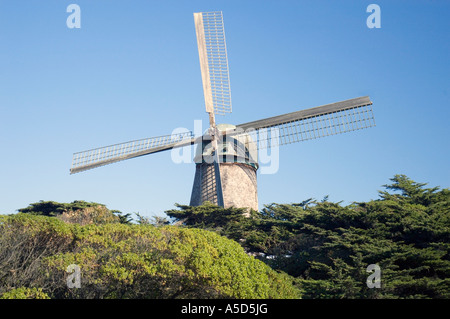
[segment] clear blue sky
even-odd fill
[[[194,164],[174,164],[168,152],[138,158],[73,175],[68,175],[73,152],[141,138],[169,134],[177,127],[193,128],[194,120],[202,120],[207,127],[193,18],[193,12],[222,10],[224,17],[230,69],[233,113],[217,121],[236,124],[365,95],[371,96],[377,127],[285,146],[280,149],[280,168],[275,175],[258,175],[259,205],[273,203],[296,203],[311,197],[321,200],[327,194],[331,201],[365,201],[378,198],[378,193],[394,174],[405,174],[418,182],[428,182],[430,186],[449,187],[450,21],[450,1],[360,1],[275,1],[225,0],[191,1],[59,0],[33,1],[0,0],[0,214],[8,214],[39,200],[66,202],[77,200],[95,201],[125,212],[139,212],[145,216],[160,215],[176,203],[188,204],[195,170]],[[68,29],[66,7],[73,2],[81,7],[81,29]],[[366,7],[373,2],[381,7],[381,29],[368,29]]]

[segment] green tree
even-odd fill
[[[90,207],[105,206],[99,203],[80,201],[75,201],[71,203],[61,203],[53,201],[42,201],[42,200],[38,202],[30,204],[28,207],[19,209],[18,210],[19,213],[27,213],[35,215],[53,216],[57,216],[65,212],[69,211],[73,211],[80,210]]]
[[[108,210],[105,205],[93,202],[89,202],[77,200],[71,203],[61,203],[53,201],[41,201],[31,204],[25,208],[18,209],[18,213],[25,213],[35,215],[39,215],[55,217],[59,217],[69,222],[79,222],[83,223],[96,222],[110,222],[113,220],[124,224],[128,224],[132,222],[131,214],[122,212],[117,210]]]
[[[179,205],[177,210],[170,210],[166,213],[174,219],[174,223],[181,223],[186,227],[197,227],[213,230],[240,243],[248,253],[256,256],[274,269],[281,270],[295,277],[304,291],[303,298],[450,298],[450,262],[449,258],[450,193],[449,189],[426,188],[424,183],[417,183],[403,175],[395,175],[390,185],[383,185],[388,191],[380,191],[380,199],[343,206],[339,203],[332,203],[326,198],[319,202],[309,199],[297,204],[269,204],[260,212],[252,212],[249,218],[243,217],[242,212],[235,209],[225,209],[210,205],[192,207]],[[366,284],[367,274],[366,269],[369,264],[378,264],[382,270],[382,289],[369,289]]]

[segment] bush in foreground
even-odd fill
[[[77,224],[68,224],[54,217],[35,216],[24,213],[10,216],[0,216],[0,294],[5,298],[34,296],[48,296],[52,298],[300,298],[299,290],[293,286],[291,277],[278,273],[262,262],[248,256],[239,244],[215,233],[199,229],[188,229],[171,226],[157,227],[150,225],[127,225],[119,223],[81,226]],[[81,288],[68,288],[67,281],[69,274],[66,270],[72,263],[80,267],[81,281]]]

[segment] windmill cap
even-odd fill
[[[218,154],[220,158],[220,162],[237,163],[242,163],[250,165],[256,168],[258,167],[257,160],[257,149],[256,144],[250,136],[251,135],[245,133],[234,136],[222,135],[220,140],[218,142]],[[194,160],[195,163],[211,162],[213,150],[211,143],[211,139],[207,131],[203,137],[201,145],[199,142],[196,153]],[[236,129],[236,126],[231,124],[218,124],[216,127],[218,131],[222,134]]]
[[[227,124],[223,123],[224,124],[220,124],[216,125],[217,129],[222,133],[223,132],[234,130],[236,129],[236,126],[231,124]]]

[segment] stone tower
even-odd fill
[[[219,163],[222,184],[224,203],[225,208],[231,207],[244,208],[248,208],[258,210],[257,183],[257,177],[256,173],[258,168],[257,159],[257,150],[256,143],[247,135],[241,135],[235,138],[224,135],[227,137],[218,143],[218,154],[220,159]],[[192,206],[198,206],[202,204],[206,201],[217,204],[217,199],[214,174],[214,164],[212,158],[212,153],[211,138],[204,134],[202,144],[198,144],[195,159],[196,169],[190,204]],[[218,124],[217,129],[223,133],[229,129],[235,129],[235,125],[225,124]]]

